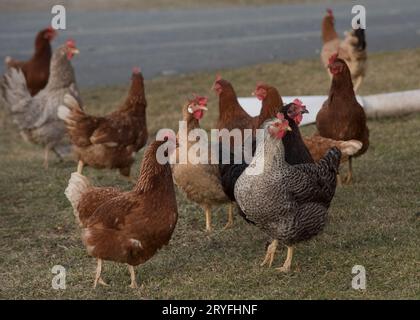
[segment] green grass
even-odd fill
[[[126,266],[105,261],[103,277],[111,286],[92,289],[95,260],[86,254],[69,204],[63,193],[71,172],[75,170],[75,162],[56,163],[53,158],[49,171],[42,169],[42,149],[24,143],[7,117],[0,115],[0,298],[15,299],[43,298],[120,299],[160,298],[255,299],[387,299],[420,299],[419,276],[420,261],[419,218],[415,216],[420,210],[420,115],[370,121],[371,147],[367,153],[354,162],[355,180],[353,185],[339,188],[330,210],[329,221],[323,233],[311,241],[297,246],[291,274],[281,274],[273,269],[258,266],[264,254],[265,234],[236,217],[234,228],[226,231],[220,231],[226,221],[225,208],[220,207],[214,215],[214,232],[208,236],[204,231],[204,215],[201,209],[178,194],[179,220],[170,244],[144,265],[137,267],[141,290],[128,289],[129,278]],[[319,94],[328,92],[328,78],[317,59],[287,63],[273,63],[222,71],[222,75],[233,82],[239,94],[249,94],[257,81],[262,80],[277,86],[283,95]],[[148,102],[148,124],[152,133],[162,127],[176,128],[181,106],[187,95],[193,92],[208,94],[215,74],[199,74],[160,78],[146,82]],[[419,88],[420,49],[371,55],[368,76],[362,90],[362,94]],[[126,87],[108,87],[82,91],[89,112],[100,113],[111,110],[126,92]],[[84,173],[98,185],[129,188],[130,184],[120,178],[117,172],[88,169]],[[351,288],[351,268],[357,264],[365,266],[367,273],[367,291],[356,291]],[[51,267],[62,264],[67,270],[67,289],[59,291],[51,289]],[[210,95],[209,111],[202,124],[209,129],[217,116],[216,96]],[[285,257],[285,250],[279,250],[274,266],[279,266]],[[138,170],[141,157],[139,153],[133,171]],[[314,126],[303,128],[305,133],[313,132]]]

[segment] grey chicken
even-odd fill
[[[276,249],[279,243],[286,245],[288,249],[287,257],[284,264],[279,270],[285,272],[290,271],[293,252],[293,246],[302,241],[308,240],[317,235],[325,225],[327,217],[327,212],[336,189],[336,177],[340,161],[341,153],[339,149],[334,147],[317,163],[310,163],[291,165],[285,161],[285,152],[282,138],[291,130],[288,122],[282,114],[278,114],[276,120],[268,120],[263,125],[265,132],[264,143],[258,143],[254,158],[248,167],[241,175],[236,182],[234,192],[237,203],[247,219],[253,223],[274,240],[269,246],[263,264],[267,262],[272,263]],[[249,170],[255,170],[259,165],[263,165],[263,170],[258,174]]]
[[[79,53],[73,40],[68,40],[65,44],[56,49],[52,57],[50,68],[50,76],[47,84],[45,88],[32,97],[27,87],[25,77],[21,70],[10,68],[4,76],[4,82],[2,87],[3,95],[12,117],[13,121],[18,127],[24,139],[33,143],[42,145],[45,149],[44,162],[44,166],[48,168],[48,157],[49,151],[53,151],[60,159],[71,151],[71,145],[66,140],[66,129],[64,121],[58,118],[57,112],[58,108],[64,101],[64,96],[68,93],[77,98],[80,97],[76,83],[74,71],[70,61],[75,54]]]

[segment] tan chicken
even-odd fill
[[[72,206],[77,220],[81,224],[83,242],[90,256],[97,258],[97,268],[94,283],[95,288],[98,283],[107,285],[101,278],[102,260],[107,260],[128,264],[131,280],[130,287],[137,288],[134,266],[144,263],[155,255],[159,249],[168,244],[176,225],[178,214],[175,193],[169,161],[161,165],[157,158],[157,154],[161,146],[166,149],[165,156],[169,157],[169,153],[175,149],[175,135],[162,141],[155,141],[147,148],[142,162],[138,181],[132,190],[124,192],[114,188],[102,188],[92,186],[87,178],[76,172],[72,173],[68,186],[65,193]]]
[[[98,169],[107,168],[111,169],[118,168],[121,174],[125,177],[130,177],[130,173],[131,167],[134,162],[134,155],[146,144],[148,136],[146,121],[146,102],[143,76],[138,68],[134,68],[132,76],[132,80],[128,95],[125,101],[117,110],[106,116],[93,116],[86,114],[75,99],[69,95],[66,96],[64,101],[66,105],[59,108],[59,116],[65,120],[67,128],[69,134],[79,161],[78,172],[82,173],[83,166],[87,165]]]
[[[190,158],[187,159],[187,163],[182,164],[178,162],[181,160],[180,152],[186,153],[195,148],[196,142],[186,141],[182,142],[179,138],[178,132],[178,141],[180,145],[175,154],[177,162],[173,166],[173,175],[175,184],[181,189],[189,200],[195,202],[204,209],[206,218],[206,231],[210,233],[212,229],[211,220],[211,211],[214,206],[225,204],[229,204],[228,217],[228,221],[225,228],[233,226],[233,209],[230,201],[225,194],[221,186],[219,170],[217,164],[211,164],[211,145],[206,143],[203,147],[207,148],[207,164],[199,163],[192,163]],[[185,121],[187,126],[187,135],[193,130],[201,128],[199,122],[202,118],[206,110],[207,100],[205,97],[196,97],[186,103],[182,110],[183,114],[183,121]],[[183,147],[182,143],[186,143],[186,148]]]
[[[327,13],[322,22],[322,38],[323,44],[321,52],[321,59],[323,64],[332,79],[332,75],[329,70],[328,66],[330,57],[334,54],[338,53],[340,58],[346,62],[350,70],[354,86],[354,91],[357,92],[366,74],[367,60],[365,33],[364,29],[351,30],[351,31],[345,33],[345,37],[343,41],[341,41],[334,27],[335,21],[332,10],[327,8]]]

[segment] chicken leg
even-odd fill
[[[363,80],[363,76],[359,76],[355,82],[355,84],[353,88],[355,93],[356,93],[361,84]]]
[[[259,265],[262,266],[263,266],[267,264],[268,262],[268,265],[270,268],[273,262],[277,247],[278,247],[278,240],[275,240],[268,246],[267,250],[266,255],[263,262]]]
[[[228,221],[226,225],[224,226],[224,230],[232,227],[233,225],[233,204],[231,203],[229,204],[228,213]]]
[[[49,167],[48,159],[49,157],[49,147],[45,147],[44,154],[44,160],[43,165],[45,170],[47,170]]]
[[[93,287],[95,289],[98,283],[105,286],[107,286],[109,285],[105,283],[101,277],[102,265],[102,259],[97,259],[97,266],[95,279]]]
[[[210,232],[212,231],[211,220],[211,210],[209,206],[207,204],[205,207],[206,224],[206,232]]]
[[[287,256],[285,261],[282,267],[278,268],[275,269],[278,270],[278,271],[287,273],[288,272],[291,270],[291,264],[293,256],[293,247],[291,247],[287,246],[288,250],[287,252]]]
[[[133,266],[129,265],[128,266],[128,270],[129,268],[131,282],[130,287],[131,288],[135,289],[139,287],[138,286],[136,280],[135,271]]]
[[[343,182],[346,184],[350,184],[352,181],[352,157],[349,157],[348,164],[349,162],[349,167],[348,172]]]
[[[78,163],[77,169],[77,173],[82,174],[83,169],[84,165],[83,161],[79,160]]]

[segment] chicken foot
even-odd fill
[[[228,213],[228,221],[226,225],[225,225],[223,229],[225,230],[232,227],[233,225],[233,204],[231,203],[229,204]]]
[[[129,268],[131,282],[130,287],[131,288],[135,289],[139,287],[138,286],[136,280],[135,271],[133,266],[129,265],[128,266],[128,270]]]
[[[261,266],[263,266],[267,264],[268,262],[268,267],[272,267],[271,266],[273,262],[274,258],[278,245],[278,240],[275,240],[268,246],[265,257],[263,261],[260,265]]]
[[[287,273],[288,272],[291,270],[291,264],[293,256],[293,252],[294,248],[292,247],[287,246],[287,256],[285,261],[282,267],[278,268],[275,269],[278,270],[278,271]]]
[[[108,286],[108,284],[104,282],[102,278],[101,279],[102,263],[102,259],[97,259],[97,266],[95,279],[93,287],[95,289],[98,283],[105,286]]]

